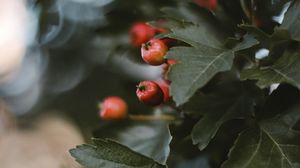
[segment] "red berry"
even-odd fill
[[[177,61],[175,60],[169,60],[168,58],[167,62],[169,65],[173,65],[177,63]]]
[[[193,0],[193,2],[194,2],[201,7],[206,8],[213,11],[216,9],[217,5],[217,0]]]
[[[263,27],[263,23],[264,24],[262,20],[258,18],[257,19],[256,17],[255,22],[256,27],[260,28]]]
[[[160,81],[162,82],[158,82],[158,84],[162,90],[164,95],[164,100],[162,101],[167,102],[171,99],[171,97],[169,93],[169,88],[170,86],[168,85],[170,84],[165,81]]]
[[[164,63],[162,66],[163,72],[163,74],[167,73],[169,69],[169,64],[168,63]]]
[[[164,42],[158,39],[152,39],[146,43],[143,44],[141,50],[142,57],[144,61],[151,65],[160,65],[164,63],[165,62],[164,57],[168,50],[168,48],[164,43]]]
[[[153,106],[158,105],[162,103],[164,98],[163,92],[159,85],[156,83],[152,81],[143,81],[142,83],[141,81],[137,87],[136,93],[139,100],[144,103],[148,105],[149,105]]]
[[[170,65],[173,65],[177,63],[177,61],[175,60],[167,60],[167,63],[163,64],[162,69],[163,67],[162,77],[166,82],[170,83],[170,81],[168,79],[168,75],[170,67]]]
[[[128,113],[128,108],[127,104],[122,98],[115,96],[109,96],[108,98],[107,96],[101,104],[101,110],[99,113],[101,118],[107,120],[111,120],[122,119],[126,118],[126,117]]]
[[[132,45],[136,47],[140,47],[141,45],[149,40],[155,36],[156,30],[156,29],[149,25],[143,22],[137,22],[131,27],[130,32],[131,39]]]

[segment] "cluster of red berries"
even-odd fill
[[[138,99],[146,105],[155,106],[159,105],[163,103],[169,102],[171,98],[169,92],[169,86],[170,82],[167,78],[167,74],[169,70],[169,65],[177,63],[175,60],[167,60],[164,58],[170,46],[174,44],[175,40],[167,38],[159,39],[155,39],[154,37],[156,34],[169,32],[168,30],[163,28],[156,28],[143,22],[137,22],[131,27],[130,32],[131,38],[131,42],[134,47],[141,47],[141,54],[144,61],[149,64],[154,66],[163,65],[163,69],[164,71],[162,76],[163,78],[160,82],[150,81],[143,81],[138,84],[136,92]],[[128,107],[126,102],[122,98],[115,96],[111,96],[104,99],[100,106],[100,110],[99,114],[102,119],[109,120],[123,119],[128,117]]]
[[[139,100],[144,103],[151,106],[156,106],[170,101],[171,98],[169,92],[169,88],[170,82],[167,77],[169,70],[170,65],[176,64],[176,60],[166,60],[165,56],[170,46],[174,44],[175,40],[168,38],[159,39],[155,39],[154,36],[161,33],[167,33],[169,30],[162,28],[154,27],[144,22],[137,22],[130,28],[131,44],[135,47],[141,47],[141,55],[143,59],[147,64],[155,66],[163,65],[163,69],[162,80],[158,82],[152,81],[143,81],[139,83],[137,87],[136,94]],[[102,119],[109,120],[123,119],[128,117],[128,107],[126,102],[121,98],[117,96],[110,96],[106,97],[100,105],[100,109],[99,114]],[[210,10],[215,10],[217,6],[217,0],[193,0],[196,4],[202,7],[206,8]]]
[[[150,65],[157,66],[164,64],[163,67],[164,72],[163,74],[163,78],[160,82],[150,81],[143,81],[138,84],[136,92],[138,99],[142,102],[148,105],[153,106],[159,105],[168,102],[170,99],[169,90],[169,86],[170,82],[166,78],[169,67],[169,62],[171,61],[173,65],[175,61],[167,60],[166,62],[165,56],[169,48],[175,41],[175,40],[168,38],[158,39],[154,38],[155,35],[161,33],[165,33],[169,30],[162,28],[157,28],[142,22],[138,22],[133,25],[130,31],[132,44],[134,46],[140,45],[141,49],[141,54],[142,58],[146,63]]]

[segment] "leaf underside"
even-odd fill
[[[108,140],[98,139],[94,139],[95,146],[86,144],[78,146],[74,149],[70,150],[71,155],[75,158],[77,162],[88,168],[110,167],[113,168],[162,168],[166,167],[145,156],[133,151],[129,148],[114,141]]]

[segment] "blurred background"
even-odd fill
[[[69,155],[68,150],[79,144],[90,141],[91,136],[101,137],[114,136],[106,132],[110,128],[116,128],[116,131],[124,132],[125,127],[129,132],[135,127],[135,123],[109,123],[99,120],[97,104],[105,97],[112,95],[120,96],[128,102],[130,114],[149,114],[153,109],[138,102],[135,93],[136,85],[140,80],[160,78],[162,67],[149,66],[143,63],[140,56],[140,49],[131,46],[130,41],[129,30],[132,24],[138,21],[149,21],[161,19],[162,15],[160,8],[165,7],[175,7],[189,16],[194,17],[187,9],[207,13],[208,11],[189,1],[171,0],[154,0],[150,1],[140,0],[123,1],[119,0],[54,0],[50,1],[36,0],[0,0],[0,159],[1,167],[8,168],[29,167],[57,168],[66,167],[79,167]],[[247,21],[247,15],[243,10],[241,1],[237,0],[226,1],[224,0],[219,2],[222,7],[219,12],[219,18],[231,18],[227,28],[229,32],[234,32],[236,24]],[[265,6],[269,5],[267,10],[263,9],[264,15],[257,14],[264,25],[261,27],[267,32],[271,32],[274,26],[281,22],[284,11],[288,6],[285,1],[264,1]],[[200,158],[197,148],[196,151],[191,150],[184,156],[175,156],[170,162],[179,162],[184,157],[188,158],[176,165],[180,167],[200,167],[210,167],[205,156]],[[138,127],[138,133],[149,138],[164,134],[161,127],[150,127],[146,124]],[[267,55],[264,50],[260,55]],[[191,124],[185,127],[190,128]]]
[[[104,97],[112,95],[120,96],[128,102],[131,113],[146,113],[153,109],[139,103],[135,95],[136,84],[142,79],[155,79],[159,77],[161,72],[161,67],[154,67],[143,64],[139,55],[139,49],[131,47],[128,31],[133,22],[150,20],[156,17],[160,13],[156,5],[172,4],[168,2],[155,2],[139,1],[131,2],[108,0],[59,0],[55,1],[23,0],[1,0],[0,5],[0,109],[0,157],[1,167],[9,168],[22,167],[74,167],[78,166],[69,155],[68,150],[91,139],[93,130],[109,123],[99,121],[98,104]]]

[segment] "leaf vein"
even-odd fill
[[[288,159],[286,155],[282,150],[280,146],[276,141],[265,129],[261,128],[264,132],[276,146],[281,154],[282,154],[283,158],[283,159],[287,160],[288,164],[292,167],[293,167],[293,165],[289,159]]]
[[[255,150],[249,159],[245,164],[243,167],[246,168],[250,165],[251,161],[254,159],[260,148],[262,140],[262,131],[260,131],[259,140],[257,146],[256,144],[256,149]]]

